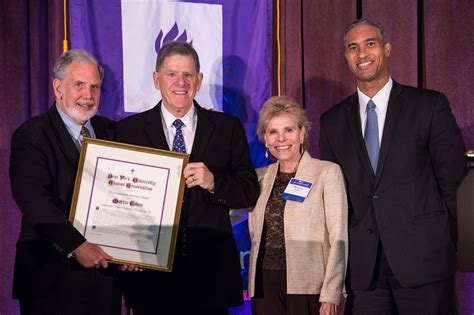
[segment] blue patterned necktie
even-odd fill
[[[375,110],[376,106],[372,100],[368,101],[366,111],[367,115],[367,119],[365,129],[365,136],[364,136],[366,147],[370,161],[374,174],[376,173],[379,154],[379,138],[378,123],[377,114]]]
[[[84,126],[83,125],[80,131],[81,140],[80,138],[81,144],[82,147],[83,138],[85,137],[92,138],[91,134],[88,128]]]
[[[182,131],[182,126],[183,128],[184,124],[180,119],[176,119],[173,123],[172,125],[176,128],[176,133],[174,138],[172,147],[172,151],[182,153],[186,153],[186,151],[184,139]]]
[[[88,128],[84,126],[82,126],[80,133],[81,136],[84,137],[89,137],[90,139],[91,135],[90,132]]]

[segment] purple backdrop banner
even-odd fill
[[[150,21],[150,12],[143,12],[143,20],[135,19],[136,23],[147,25],[153,37],[149,40],[152,47],[160,46],[170,39],[191,42],[200,55],[202,72],[213,79],[207,90],[198,92],[198,96],[205,93],[211,94],[212,104],[205,104],[199,99],[202,106],[226,112],[240,118],[245,128],[255,168],[268,163],[264,157],[264,148],[258,141],[256,135],[256,125],[258,118],[258,112],[265,100],[270,97],[272,85],[271,71],[272,61],[272,0],[259,1],[251,0],[192,1],[158,4],[152,2],[151,11],[175,6],[171,12],[157,12],[157,18],[162,25],[155,25],[157,21]],[[133,3],[128,0],[90,1],[84,0],[69,0],[71,48],[82,48],[94,54],[105,69],[105,77],[102,88],[100,114],[118,120],[133,113],[128,108],[129,98],[126,91],[129,77],[136,75],[130,72],[130,68],[151,78],[157,53],[152,50],[147,58],[152,63],[140,70],[140,65],[131,67],[126,65],[126,55],[130,53],[130,49],[126,47],[128,38],[133,41],[139,36],[148,34],[125,35],[123,25],[130,25],[130,18],[123,16],[139,9],[136,5],[145,3],[140,1]],[[200,40],[202,36],[185,23],[190,18],[194,18],[200,9],[222,14],[217,21],[202,21],[201,28],[215,27],[207,36],[222,47],[209,47],[217,50],[218,59],[213,63],[211,69],[206,69],[203,65],[209,57]],[[246,286],[246,270],[250,245],[245,212],[233,211],[231,216],[237,244],[241,252],[242,275]],[[168,15],[190,14],[183,23],[179,23],[179,16],[175,18],[178,22],[170,21]],[[144,104],[142,110],[152,107]],[[188,5],[193,9],[187,13]],[[222,38],[215,38],[216,34]]]
[[[239,117],[245,127],[251,149],[253,162],[256,167],[266,164],[263,147],[258,142],[255,134],[258,112],[264,101],[270,97],[272,82],[271,74],[272,58],[272,1],[237,0],[201,1],[190,0],[179,4],[204,4],[221,6],[222,16],[222,60],[218,61],[222,64],[222,86],[216,88],[217,109]],[[84,0],[71,0],[69,4],[70,14],[70,33],[71,47],[84,49],[94,54],[105,69],[105,77],[102,89],[100,113],[116,121],[132,113],[124,110],[124,75],[122,25],[122,2],[127,3],[131,0],[90,1]],[[154,69],[150,67],[147,74],[150,78]],[[213,107],[208,104],[200,104],[206,107]],[[199,45],[194,39],[193,46]],[[202,69],[203,73],[211,69]],[[165,32],[169,31],[162,27]]]

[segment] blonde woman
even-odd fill
[[[346,195],[343,177],[339,166],[333,163],[312,158],[307,151],[307,136],[310,124],[302,107],[289,97],[272,97],[264,105],[259,113],[258,136],[264,143],[270,156],[275,159],[275,163],[257,170],[261,191],[260,196],[254,210],[249,215],[249,227],[252,245],[249,266],[249,293],[252,298],[252,309],[254,315],[296,314],[301,315],[317,314],[334,315],[337,311],[337,306],[342,302],[348,251],[348,237],[347,227],[348,215]]]

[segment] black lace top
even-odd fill
[[[292,177],[294,177],[296,173],[283,173],[278,171],[265,211],[264,223],[262,235],[260,257],[263,269],[274,270],[286,270],[286,262],[284,230],[284,209],[286,201],[281,199],[281,196]]]

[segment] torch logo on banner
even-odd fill
[[[158,54],[162,46],[167,43],[172,41],[176,41],[189,44],[192,45],[192,39],[189,43],[188,40],[186,30],[184,30],[180,35],[179,33],[179,29],[177,24],[176,21],[174,25],[167,34],[166,34],[163,39],[163,30],[160,30],[155,42],[155,49],[157,54]]]

